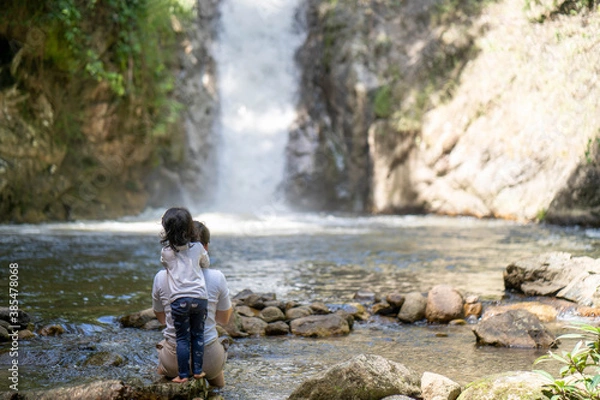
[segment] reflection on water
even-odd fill
[[[548,251],[561,251],[598,258],[598,232],[574,228],[564,228],[465,218],[417,217],[347,217],[320,215],[287,215],[272,213],[265,217],[210,214],[197,216],[211,228],[213,234],[210,250],[213,267],[221,269],[227,277],[232,295],[248,287],[256,292],[273,292],[280,298],[306,302],[316,300],[337,304],[350,300],[359,288],[368,288],[382,294],[391,292],[426,291],[437,283],[449,283],[466,293],[478,295],[487,300],[500,299],[503,294],[502,271],[509,262]],[[19,299],[21,308],[31,314],[37,326],[60,323],[67,331],[61,338],[40,337],[22,343],[20,389],[55,386],[103,377],[150,382],[154,379],[155,353],[153,344],[160,339],[160,333],[121,329],[115,321],[118,316],[150,307],[150,293],[153,276],[159,268],[159,215],[142,220],[0,227],[0,258],[4,266],[14,261],[19,264]],[[470,326],[403,325],[396,322],[371,321],[360,325],[347,337],[315,340],[292,337],[238,339],[232,348],[226,372],[228,387],[222,392],[226,399],[283,399],[304,379],[325,368],[364,352],[379,354],[422,372],[426,370],[441,373],[463,384],[485,374],[518,369],[531,369],[533,360],[541,354],[537,351],[475,347]],[[117,368],[82,367],[87,356],[99,351],[111,351],[125,355],[126,362]],[[0,357],[0,379],[4,380],[10,359],[5,351]],[[8,304],[7,289],[0,293],[0,303]],[[0,275],[5,283],[9,270],[2,268]]]

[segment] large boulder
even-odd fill
[[[323,399],[334,400],[339,399],[368,400],[379,400],[387,396],[398,395],[404,395],[414,397],[420,397],[420,379],[418,374],[402,364],[390,361],[380,356],[362,354],[346,362],[336,365],[319,375],[304,382],[289,396],[287,400],[314,400]]]
[[[471,383],[467,387],[460,395],[457,400],[493,400],[500,399],[531,400],[547,400],[547,397],[542,394],[542,387],[547,381],[540,375],[533,372],[525,371],[514,371],[485,377]]]
[[[600,285],[600,259],[595,259],[588,257],[573,257],[570,253],[560,252],[549,252],[532,257],[519,260],[508,265],[504,272],[504,282],[506,290],[515,290],[530,296],[557,296],[577,303],[584,306],[600,307],[600,294],[597,289]]]
[[[534,314],[524,310],[510,310],[501,314],[495,315],[483,320],[476,326],[473,329],[478,344],[489,345],[501,347],[542,348],[549,348],[555,346],[555,337],[540,321]]]

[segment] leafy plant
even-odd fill
[[[580,332],[561,335],[557,339],[579,339],[571,352],[562,351],[561,355],[551,352],[537,359],[534,364],[550,361],[558,361],[562,366],[559,371],[560,378],[556,379],[548,372],[541,370],[536,371],[550,382],[544,386],[543,394],[549,399],[554,400],[600,400],[600,327],[596,327],[583,323],[575,323],[570,327]]]

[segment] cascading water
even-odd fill
[[[213,210],[223,212],[248,213],[264,213],[265,208],[282,207],[278,187],[284,176],[285,154],[289,127],[295,117],[295,99],[298,83],[298,75],[294,60],[294,53],[304,39],[304,33],[295,19],[301,0],[222,0],[220,30],[213,54],[217,64],[217,84],[219,92],[220,114],[216,128],[219,134],[218,173],[216,193]]]

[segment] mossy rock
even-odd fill
[[[547,400],[547,397],[543,395],[542,390],[543,385],[548,382],[542,376],[534,372],[524,371],[511,371],[482,378],[469,384],[456,400]]]

